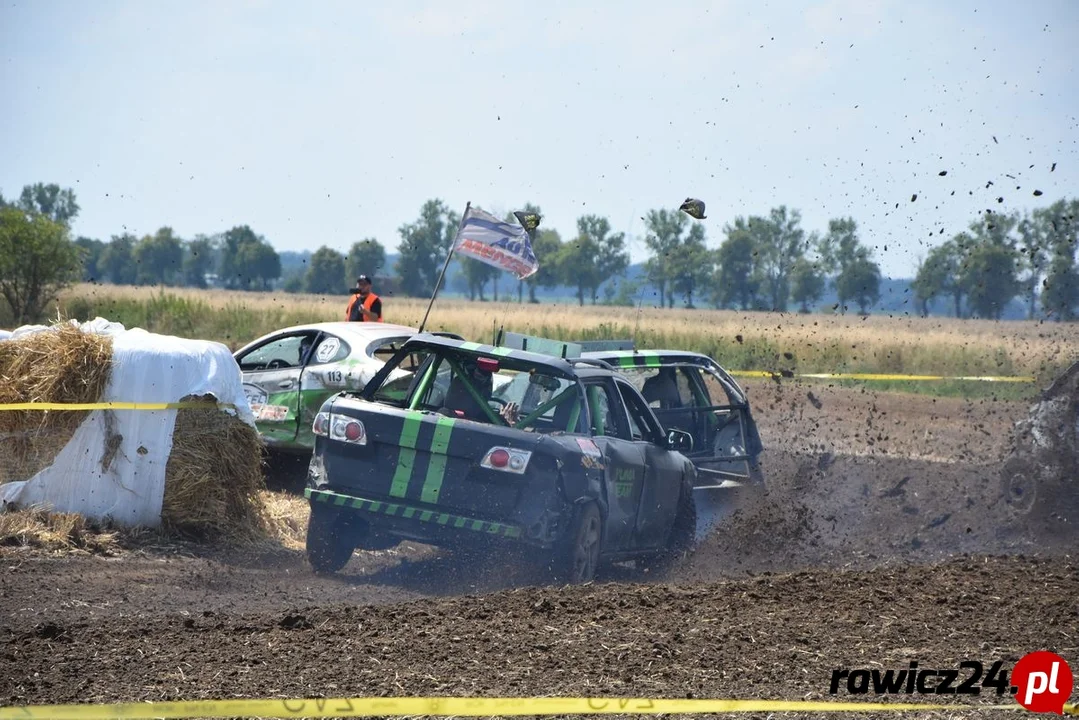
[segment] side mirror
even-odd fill
[[[675,429],[670,429],[667,435],[667,449],[685,453],[693,450],[693,438],[689,433]]]

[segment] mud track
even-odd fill
[[[764,496],[743,496],[688,561],[660,585],[626,568],[611,568],[597,584],[582,588],[539,588],[505,561],[461,564],[455,557],[413,544],[382,553],[359,553],[338,577],[314,577],[297,552],[143,551],[116,556],[55,558],[5,550],[0,559],[0,704],[275,696],[328,696],[382,694],[598,694],[671,697],[826,698],[833,667],[957,666],[962,659],[1013,662],[1029,650],[1050,648],[1079,664],[1079,573],[1074,515],[1018,516],[1002,501],[995,479],[996,456],[1024,403],[979,403],[842,390],[814,390],[816,403],[806,402],[806,387],[759,384],[750,388],[768,448],[769,489]],[[976,716],[958,709],[946,717]],[[1001,702],[994,694],[976,702]]]

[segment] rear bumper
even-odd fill
[[[312,505],[321,504],[363,516],[378,531],[404,538],[441,545],[481,543],[495,541],[523,543],[541,547],[551,547],[556,523],[528,528],[516,524],[482,519],[418,506],[397,501],[381,500],[324,488],[317,489],[309,487],[304,492]]]

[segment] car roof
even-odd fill
[[[704,354],[685,350],[663,349],[649,349],[645,350],[608,350],[590,351],[581,353],[581,357],[605,360],[618,367],[645,367],[666,362],[716,363],[710,357]]]
[[[430,334],[425,332],[409,339],[405,345],[420,344],[457,349],[493,357],[506,357],[546,367],[566,376],[586,376],[598,374],[613,375],[613,370],[592,366],[581,366],[572,362],[573,358],[567,359],[550,355],[463,340]]]

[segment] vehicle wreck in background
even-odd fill
[[[315,444],[311,429],[314,416],[327,397],[344,390],[361,390],[406,340],[416,334],[416,328],[386,323],[326,322],[288,327],[263,336],[236,351],[234,357],[243,375],[243,386],[259,431],[270,448],[301,453],[310,452]]]

